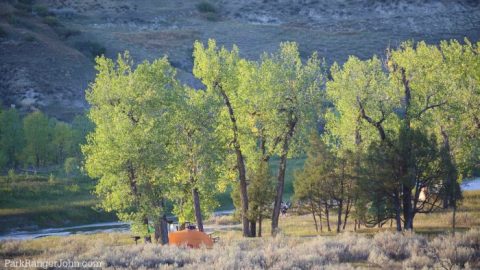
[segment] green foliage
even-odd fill
[[[23,120],[23,126],[25,137],[26,144],[24,150],[23,148],[24,153],[23,154],[25,163],[38,167],[47,165],[49,160],[50,154],[49,143],[51,139],[51,133],[49,129],[50,125],[49,120],[42,112],[36,111],[26,116]]]
[[[68,175],[76,174],[80,172],[80,168],[79,167],[80,165],[78,159],[73,157],[68,157],[70,158],[65,159],[64,166],[64,172]]]
[[[7,166],[11,168],[17,166],[20,162],[21,155],[24,144],[24,135],[22,123],[21,119],[16,109],[11,109],[1,112],[0,117],[0,157],[2,161],[0,168]]]
[[[366,168],[373,171],[367,173],[367,183],[374,181],[381,191],[369,190],[370,201],[381,203],[383,209],[392,208],[392,198],[385,198],[381,193],[401,195],[402,206],[396,208],[397,214],[403,206],[405,226],[411,228],[415,213],[432,211],[437,200],[419,202],[420,188],[428,189],[431,194],[441,194],[449,182],[455,182],[455,163],[462,168],[473,168],[476,162],[471,153],[477,156],[478,152],[472,145],[478,145],[479,129],[475,128],[476,117],[472,115],[472,108],[478,108],[477,100],[478,76],[473,74],[480,64],[480,58],[476,52],[479,48],[466,41],[464,46],[453,40],[452,42],[442,42],[440,46],[427,45],[424,41],[416,44],[408,41],[395,50],[389,50],[385,68],[376,57],[365,61],[352,57],[341,67],[336,64],[332,66],[332,79],[327,84],[327,96],[334,106],[327,114],[327,135],[325,139],[332,145],[341,149],[363,153],[373,151],[367,158]],[[444,145],[443,150],[449,153],[441,157],[439,143]]]
[[[50,15],[51,14],[46,6],[40,5],[36,4],[38,5],[33,5],[32,10],[35,14],[41,17],[46,17]]]
[[[175,137],[177,141],[170,157],[171,165],[169,166],[175,180],[170,197],[175,203],[173,211],[178,217],[180,222],[191,221],[195,220],[192,194],[193,190],[199,191],[202,213],[208,216],[218,205],[215,199],[215,195],[220,192],[224,192],[227,184],[223,157],[226,153],[225,142],[215,133],[218,123],[218,111],[213,98],[203,91],[198,91],[191,89],[185,89],[186,98],[178,102],[175,119],[176,127]]]
[[[216,13],[217,11],[217,10],[213,4],[207,1],[202,1],[196,5],[197,10],[203,13]]]
[[[248,191],[250,203],[250,207],[249,218],[255,221],[266,218],[271,218],[271,207],[275,197],[275,182],[267,162],[262,161],[255,172],[252,172],[250,176],[249,175],[250,182],[248,187]]]
[[[49,174],[43,175],[21,174],[17,173],[15,176],[15,181],[5,180],[10,176],[0,176],[0,218],[2,221],[0,224],[0,232],[4,233],[9,231],[13,228],[27,228],[32,226],[47,227],[70,226],[73,224],[85,224],[115,220],[115,216],[101,211],[93,208],[98,201],[92,193],[94,186],[94,182],[89,179],[77,178],[73,180],[59,177],[55,177],[57,180],[50,184],[49,181]],[[74,185],[78,186],[78,190]]]
[[[30,42],[35,42],[37,40],[35,36],[31,34],[27,34],[25,37],[25,41]]]
[[[175,78],[175,71],[165,58],[151,62],[140,63],[133,71],[133,63],[127,52],[124,56],[119,56],[116,62],[104,57],[97,58],[97,76],[95,81],[87,91],[87,100],[92,106],[88,116],[95,126],[94,131],[88,136],[87,144],[82,147],[85,157],[85,169],[90,176],[98,179],[96,193],[102,201],[100,206],[107,211],[115,211],[120,219],[134,222],[137,227],[147,218],[156,221],[165,213],[164,203],[172,178],[165,166],[170,158],[167,145],[173,145],[174,140],[171,134],[175,127],[174,119],[177,101],[181,95],[181,87]]]
[[[51,15],[47,16],[46,16],[43,18],[43,22],[48,25],[52,27],[55,27],[60,25],[60,23],[56,17],[54,16],[49,16]]]

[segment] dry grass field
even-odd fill
[[[459,207],[457,224],[459,232],[453,236],[449,231],[451,224],[451,212],[441,212],[417,217],[415,224],[415,232],[395,233],[389,225],[382,228],[363,228],[356,232],[351,232],[352,227],[338,235],[332,232],[316,233],[310,215],[297,216],[292,214],[281,219],[281,235],[276,238],[269,237],[269,223],[265,223],[264,238],[242,239],[240,230],[229,216],[210,221],[210,226],[229,225],[229,229],[215,232],[220,236],[220,241],[211,249],[192,249],[150,244],[134,244],[130,234],[124,233],[77,235],[65,237],[51,237],[22,241],[8,241],[0,242],[0,257],[5,265],[6,260],[65,261],[76,262],[93,261],[101,263],[103,269],[290,269],[465,269],[480,269],[480,191],[471,191],[464,194],[465,199]]]

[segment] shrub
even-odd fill
[[[196,5],[197,10],[201,12],[202,13],[216,13],[217,11],[214,5],[207,1],[202,1]]]
[[[11,14],[7,14],[6,17],[7,21],[10,25],[14,25],[18,24],[18,20],[14,14],[10,13]]]
[[[81,34],[79,30],[62,27],[57,27],[56,26],[55,31],[57,34],[59,36],[64,39],[68,39],[68,38],[73,36]]]
[[[36,37],[35,36],[31,34],[27,34],[25,37],[25,41],[29,42],[33,42],[36,41]]]
[[[9,169],[8,172],[8,177],[9,181],[14,182],[17,180],[17,176],[14,169]]]
[[[80,190],[80,186],[76,184],[74,184],[72,185],[66,186],[65,189],[70,192],[73,193],[78,193]]]
[[[67,175],[76,174],[78,171],[79,173],[79,163],[77,159],[78,158],[70,157],[68,158],[66,158],[64,164],[64,171]]]
[[[17,10],[25,12],[30,12],[32,8],[31,4],[21,3],[23,2],[18,2],[14,4],[14,6]]]
[[[472,269],[479,269],[478,250],[474,250],[480,235],[479,230],[473,230],[464,234],[459,234],[455,237],[449,236],[439,236],[428,242],[424,237],[413,234],[400,234],[385,232],[371,239],[361,235],[345,234],[332,237],[319,237],[311,239],[282,237],[255,239],[222,238],[212,249],[191,249],[180,247],[151,244],[134,245],[131,239],[124,243],[120,234],[106,235],[102,234],[91,236],[81,235],[59,238],[51,237],[36,241],[34,246],[29,241],[13,242],[0,242],[0,256],[22,256],[23,250],[36,246],[41,252],[37,259],[81,261],[102,261],[102,269],[194,269],[355,269],[353,265],[364,265],[367,260],[385,269],[389,267],[395,269],[460,269],[464,267]],[[405,253],[392,260],[391,252],[395,249]],[[457,254],[454,258],[449,250],[448,245],[457,247]],[[401,241],[401,244],[385,244],[387,240]],[[405,247],[409,252],[402,251]],[[125,234],[123,238],[129,238]]]
[[[238,224],[240,223],[238,219],[236,219],[231,215],[223,215],[225,216],[212,217],[213,222],[217,225],[233,225]]]
[[[46,16],[45,18],[44,16],[43,22],[48,25],[52,27],[57,26],[61,25],[60,24],[60,23],[56,17],[52,16]]]
[[[99,43],[91,41],[87,41],[83,42],[79,42],[75,43],[75,47],[80,51],[87,55],[91,56],[93,58],[103,55],[106,53],[106,48],[99,44]]]
[[[7,258],[15,256],[19,256],[22,255],[21,246],[21,242],[19,241],[4,241],[0,242],[0,257]]]
[[[0,25],[0,38],[3,38],[8,36],[8,34]]]
[[[220,20],[219,14],[210,12],[205,14],[205,18],[209,21],[215,22]]]
[[[46,17],[50,15],[51,14],[48,9],[48,8],[42,5],[35,5],[32,7],[32,11],[37,15],[42,17]]]

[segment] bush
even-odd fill
[[[80,186],[76,184],[72,184],[74,185],[70,185],[65,187],[66,191],[68,191],[72,193],[76,193],[80,192]]]
[[[37,15],[42,17],[46,17],[50,15],[51,14],[48,9],[48,8],[42,5],[35,5],[32,7],[32,11]]]
[[[35,42],[37,40],[35,36],[31,34],[27,34],[25,37],[25,41],[30,42]]]
[[[68,175],[70,175],[75,174],[79,172],[79,163],[77,159],[78,158],[70,157],[68,158],[66,158],[64,164],[64,172]]]
[[[10,13],[11,14],[7,14],[6,17],[7,21],[10,25],[14,25],[18,24],[18,20],[14,14]]]
[[[24,3],[20,2],[18,2],[14,4],[14,6],[17,10],[25,12],[30,12],[32,8],[31,4]]]
[[[220,18],[218,14],[216,13],[212,13],[210,12],[205,14],[205,18],[209,21],[215,22],[220,20]]]
[[[93,58],[103,55],[106,53],[106,48],[101,45],[98,43],[91,41],[88,41],[84,42],[79,42],[75,43],[75,47],[80,51],[87,55],[91,56]]]
[[[57,26],[61,25],[60,24],[60,23],[56,17],[52,16],[46,16],[45,18],[44,16],[43,22],[48,25],[52,27]]]
[[[344,234],[331,237],[319,237],[311,239],[291,238],[283,237],[255,239],[236,239],[222,236],[212,249],[193,249],[171,246],[161,246],[154,244],[136,245],[129,239],[122,246],[119,233],[107,238],[102,234],[92,236],[80,235],[61,238],[49,237],[37,240],[33,246],[30,241],[8,242],[0,242],[0,255],[20,256],[26,248],[36,247],[41,252],[37,259],[80,261],[101,261],[103,269],[195,269],[355,269],[354,265],[365,265],[367,259],[381,268],[404,269],[458,269],[465,267],[478,270],[480,266],[477,246],[480,233],[479,229],[455,236],[439,236],[428,242],[424,237],[412,234],[381,233],[372,240],[362,235]],[[403,254],[398,261],[390,256],[393,250],[400,250]],[[399,244],[385,243],[390,240],[400,241]],[[457,255],[453,254],[449,251],[457,247]]]
[[[0,38],[3,38],[8,36],[8,34],[0,25]]]
[[[55,31],[57,34],[59,36],[64,39],[68,39],[68,38],[73,36],[81,34],[80,33],[80,31],[75,29],[71,29],[63,27],[57,27],[56,26]]]
[[[239,224],[240,222],[239,220],[234,218],[234,216],[230,215],[223,215],[225,216],[212,217],[213,222],[217,225],[232,225]]]
[[[196,5],[197,10],[201,12],[202,13],[216,13],[217,11],[216,9],[211,3],[206,1],[202,1]]]

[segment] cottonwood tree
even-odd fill
[[[20,163],[22,151],[25,143],[24,140],[24,135],[22,121],[20,116],[18,112],[15,108],[13,108],[0,112],[0,160],[1,168],[7,167],[12,168],[16,168]]]
[[[328,99],[332,102],[334,107],[329,110],[326,115],[327,122],[326,127],[327,133],[326,137],[329,143],[346,151],[350,151],[361,156],[365,154],[372,143],[380,144],[385,147],[393,150],[395,137],[398,132],[399,121],[394,110],[400,106],[400,101],[392,97],[395,90],[390,83],[388,76],[383,70],[382,63],[377,57],[364,61],[351,56],[342,67],[336,64],[332,65],[331,72],[332,79],[328,81],[326,91]],[[380,198],[376,197],[373,203],[376,210],[383,204],[383,194]],[[359,203],[369,203],[360,198]],[[400,198],[400,193],[392,195]],[[389,178],[388,181],[395,181],[395,178]]]
[[[327,92],[335,108],[329,115],[327,126],[330,133],[343,147],[350,148],[355,146],[365,150],[372,141],[381,141],[384,147],[390,147],[398,157],[398,177],[401,187],[400,193],[405,229],[412,229],[414,215],[420,210],[416,196],[418,186],[422,185],[423,180],[416,174],[419,164],[424,157],[415,159],[415,140],[422,140],[418,135],[418,127],[422,127],[428,138],[428,133],[441,133],[442,126],[445,131],[448,126],[448,117],[440,117],[449,107],[464,106],[458,98],[452,97],[451,91],[455,91],[446,75],[447,66],[444,49],[422,43],[414,44],[407,41],[398,50],[388,50],[386,64],[387,74],[382,68],[380,61],[375,58],[365,61],[352,58],[340,69],[336,66],[332,67],[332,74],[333,80],[327,83]],[[458,76],[456,84],[475,81],[467,76]],[[437,159],[430,159],[429,164],[433,166]],[[349,132],[346,128],[350,124],[354,132]],[[440,131],[434,131],[434,125],[440,126]],[[467,85],[475,87],[474,82]],[[443,183],[449,182],[444,179]]]
[[[171,197],[174,202],[174,213],[178,216],[180,223],[195,219],[199,230],[203,232],[203,216],[211,213],[218,204],[215,200],[214,195],[225,190],[228,180],[224,167],[225,143],[215,132],[218,120],[218,104],[204,91],[187,88],[185,92],[185,98],[177,104],[175,123],[175,138],[172,146],[170,158],[172,165],[168,167],[174,173],[174,180]]]
[[[321,90],[324,80],[321,63],[315,52],[304,64],[301,60],[297,44],[293,42],[281,43],[278,51],[270,55],[266,54],[262,57],[260,67],[263,73],[259,84],[261,88],[267,90],[260,92],[261,96],[265,91],[267,99],[263,102],[271,116],[267,122],[270,136],[274,142],[275,152],[279,157],[279,169],[277,175],[276,193],[272,217],[272,236],[278,232],[278,223],[282,198],[283,196],[287,158],[300,147],[300,143],[309,131],[316,126],[318,118],[318,112],[321,105]]]
[[[231,51],[224,48],[217,48],[215,40],[209,40],[206,48],[201,42],[195,42],[193,55],[194,57],[194,63],[193,74],[202,81],[206,88],[206,92],[214,96],[224,104],[223,109],[220,114],[221,120],[218,131],[220,133],[228,139],[230,148],[233,152],[239,185],[242,209],[242,214],[243,236],[247,237],[251,236],[248,215],[249,205],[247,185],[247,176],[246,151],[251,143],[252,137],[248,135],[250,131],[245,110],[244,103],[246,97],[243,88],[239,88],[239,82],[242,76],[241,71],[242,66],[246,65],[247,61],[240,58],[238,49],[235,45]]]
[[[161,230],[157,235],[163,244],[167,242],[165,212],[165,200],[171,178],[164,166],[168,159],[167,145],[170,143],[174,113],[180,86],[175,78],[175,70],[171,67],[166,58],[139,64],[133,71],[133,62],[126,52],[124,56],[119,56],[116,62],[103,57],[97,58],[97,75],[94,82],[87,91],[86,97],[91,106],[88,116],[95,126],[95,130],[88,136],[87,143],[82,149],[86,159],[85,168],[90,176],[98,179],[95,193],[101,198],[101,207],[108,211],[115,211],[121,220],[132,222],[132,227],[135,232],[145,235],[145,240],[149,240],[148,226],[149,220],[156,224],[160,224]]]
[[[416,210],[415,197],[412,197],[412,191],[415,187],[417,182],[412,171],[415,165],[411,161],[411,151],[413,151],[413,142],[408,140],[413,136],[409,136],[410,130],[418,126],[429,127],[434,123],[444,130],[443,135],[446,134],[446,123],[445,118],[435,116],[447,110],[449,106],[458,106],[459,99],[451,96],[453,91],[462,93],[453,88],[447,87],[450,83],[445,71],[448,65],[445,59],[442,48],[436,46],[428,45],[423,42],[416,44],[409,42],[402,45],[399,49],[390,51],[388,55],[388,66],[391,77],[392,84],[394,84],[397,90],[397,95],[402,101],[399,117],[401,121],[400,126],[404,136],[404,145],[401,165],[403,177],[403,197],[404,227],[407,229],[413,229],[413,220]],[[470,79],[466,78],[457,78],[457,83],[462,84]],[[450,179],[446,179],[445,184],[451,187],[455,185],[448,184],[455,180]],[[436,124],[433,120],[437,119]]]
[[[49,120],[42,112],[36,111],[26,116],[23,120],[23,127],[25,139],[25,146],[23,150],[24,163],[34,165],[37,169],[41,166],[47,165],[50,157],[50,151],[51,131],[50,127]]]
[[[249,207],[248,218],[250,222],[250,229],[252,236],[262,237],[263,229],[263,219],[271,218],[272,206],[275,195],[275,181],[270,171],[270,167],[268,162],[264,160],[259,160],[255,169],[250,169],[248,175],[249,183],[248,187]],[[238,188],[234,188],[231,195],[235,208],[241,209],[240,194]],[[257,222],[258,224],[258,231],[257,228]]]

